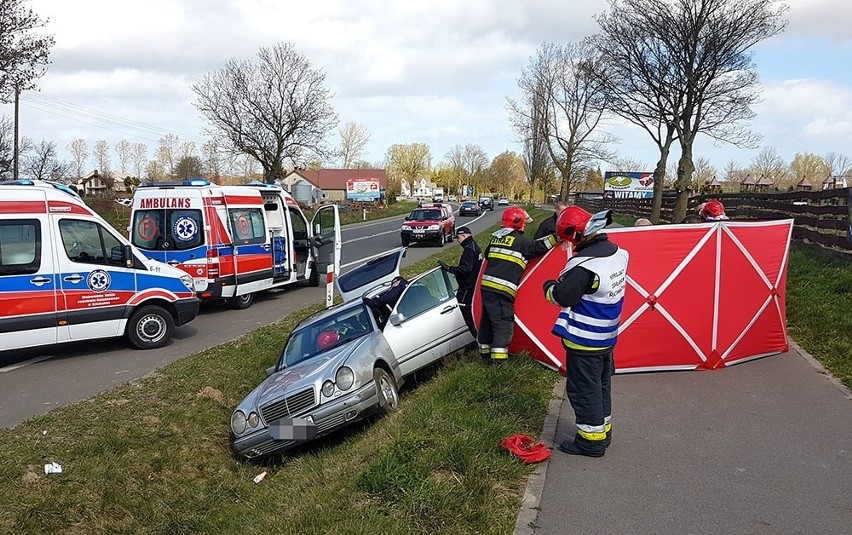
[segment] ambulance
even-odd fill
[[[257,292],[305,281],[308,285],[317,286],[331,264],[335,273],[339,272],[341,245],[339,213],[336,204],[319,207],[310,224],[296,201],[285,191],[274,185],[258,184],[221,186],[202,179],[179,182],[151,182],[140,185],[134,193],[129,231],[130,241],[147,256],[181,269],[192,277],[198,296],[204,300],[223,299],[234,309],[249,308]]]
[[[165,345],[172,336],[175,328],[196,318],[199,305],[191,277],[176,268],[147,258],[88,206],[73,189],[58,183],[32,180],[0,181],[0,352],[67,342],[124,336],[138,349],[153,349]]]

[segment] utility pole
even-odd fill
[[[19,173],[19,101],[20,87],[16,81],[14,92],[15,90],[14,101],[14,134],[13,157],[13,179],[18,181]]]

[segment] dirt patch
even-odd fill
[[[207,398],[211,399],[220,403],[224,403],[224,399],[223,395],[219,390],[209,386],[205,386],[197,393],[196,398]]]

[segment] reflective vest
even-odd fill
[[[482,277],[481,284],[481,290],[501,294],[513,300],[516,296],[519,284],[529,260],[543,255],[556,245],[556,238],[553,234],[534,240],[526,237],[520,232],[504,228],[495,232],[485,252],[485,257],[487,265]]]
[[[593,293],[583,295],[576,306],[562,309],[551,332],[563,338],[567,347],[582,350],[599,350],[614,346],[617,340],[618,329],[626,288],[626,273],[629,257],[627,251],[619,248],[614,254],[606,257],[572,257],[559,277],[574,268],[580,266],[594,273],[597,287]]]

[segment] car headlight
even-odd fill
[[[434,225],[430,225],[428,228],[428,230],[437,230],[441,227],[440,226],[436,224]]]
[[[411,229],[407,226],[403,225],[401,228],[401,231],[410,231]]]
[[[337,371],[335,380],[338,388],[343,391],[345,391],[352,387],[354,383],[354,373],[351,368],[344,366]]]
[[[248,417],[247,423],[250,428],[254,428],[258,426],[259,422],[259,415],[255,412],[251,412]]]
[[[333,395],[334,391],[334,384],[331,380],[327,380],[323,383],[321,391],[324,397],[329,398]]]
[[[246,429],[246,423],[247,423],[245,414],[241,410],[237,410],[232,414],[231,421],[231,428],[233,432],[237,435],[242,434]]]
[[[183,275],[180,279],[182,283],[186,286],[186,288],[193,292],[195,291],[193,278],[188,275]]]

